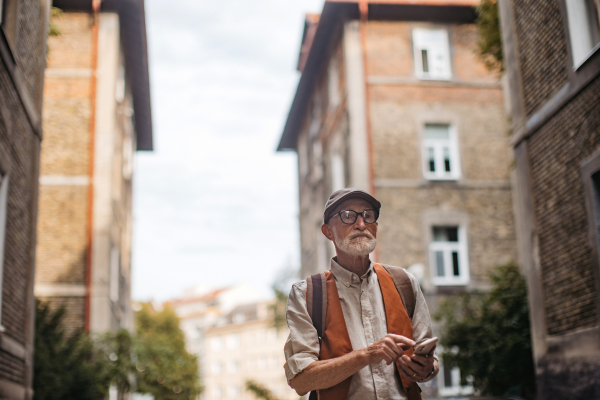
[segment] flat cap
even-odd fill
[[[352,198],[358,198],[363,199],[370,203],[378,213],[381,207],[381,204],[378,200],[368,193],[362,190],[357,189],[353,188],[345,188],[333,192],[326,203],[323,216],[324,218],[324,223],[327,223],[330,217],[330,215],[337,206],[345,200]]]

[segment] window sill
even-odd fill
[[[463,287],[468,285],[469,284],[469,280],[464,278],[459,280],[459,279],[454,280],[446,279],[439,279],[433,278],[432,280],[432,284],[439,287],[441,286],[445,287],[452,286],[459,286]]]
[[[416,75],[416,78],[420,80],[429,81],[444,81],[444,82],[453,80],[452,79],[452,76],[443,76],[429,77],[420,75]]]
[[[424,180],[425,179],[428,181],[433,181],[431,182],[440,181],[457,181],[461,178],[456,176],[448,177],[438,177],[424,176]]]
[[[597,43],[595,47],[591,50],[584,60],[582,61],[577,65],[573,67],[573,71],[575,71],[576,72],[585,67],[586,64],[593,58],[596,53],[600,53],[600,43]]]

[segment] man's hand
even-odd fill
[[[398,360],[399,368],[399,372],[403,378],[407,379],[414,382],[419,382],[428,377],[435,368],[434,363],[435,360],[433,356],[435,350],[435,346],[427,355],[423,356],[414,354],[410,357],[403,355]]]
[[[367,356],[369,364],[376,364],[383,360],[385,360],[388,365],[397,360],[403,355],[404,350],[415,346],[415,342],[412,340],[400,335],[388,334],[380,340],[362,350],[364,350]]]

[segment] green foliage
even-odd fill
[[[188,353],[185,347],[184,335],[179,326],[179,321],[174,311],[168,307],[158,312],[148,303],[144,303],[136,314],[137,332],[139,343],[137,354],[138,392],[153,394],[156,400],[172,400],[195,399],[201,391],[198,369],[198,365],[196,357]]]
[[[504,65],[502,45],[502,41],[498,11],[497,0],[481,0],[476,10],[478,16],[476,20],[476,24],[478,33],[478,47],[476,52],[482,61],[490,71],[504,72]]]
[[[461,371],[461,378],[465,384],[465,377],[469,376],[473,378],[473,387],[484,395],[501,396],[518,395],[528,399],[535,399],[535,381],[530,332],[526,282],[515,262],[497,267],[490,275],[492,290],[488,293],[473,292],[457,294],[443,301],[435,318],[442,322],[441,344],[447,351],[442,355],[445,365],[459,367]]]
[[[110,368],[106,360],[106,354],[96,347],[90,336],[82,332],[77,332],[69,337],[65,333],[61,326],[65,312],[64,308],[53,311],[48,305],[38,301],[36,305],[34,371],[33,387],[35,400],[61,400],[65,399],[96,400],[103,398],[107,395],[110,382]]]
[[[52,7],[50,13],[49,28],[49,32],[47,33],[51,36],[56,36],[60,35],[61,32],[59,27],[57,24],[57,20],[61,18],[63,14],[63,12],[60,8],[54,7]]]
[[[135,360],[137,356],[137,343],[136,339],[130,332],[121,327],[118,331],[104,334],[98,338],[96,344],[99,349],[101,349],[104,356],[104,361],[108,366],[108,376],[111,384],[116,386],[120,396],[135,390],[135,383],[136,369]]]
[[[257,399],[268,400],[279,400],[271,391],[261,384],[253,380],[247,380],[245,384],[246,386],[246,390],[252,393]]]

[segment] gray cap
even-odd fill
[[[330,215],[337,206],[345,200],[352,198],[358,198],[363,199],[370,203],[378,213],[381,207],[381,204],[378,200],[368,193],[362,190],[351,188],[346,188],[344,189],[338,190],[332,193],[327,202],[325,206],[324,213],[324,223],[327,223]]]

